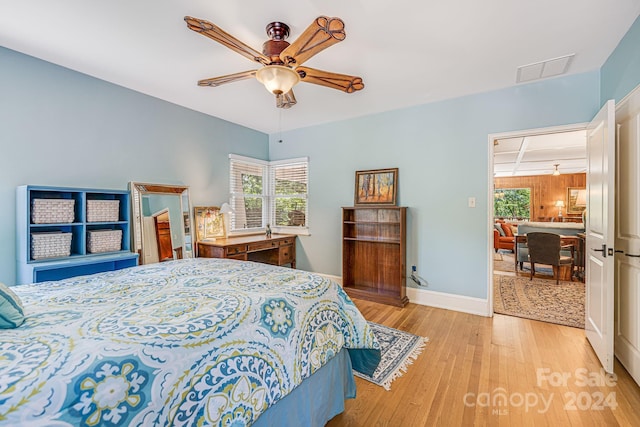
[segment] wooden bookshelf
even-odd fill
[[[343,287],[350,296],[402,307],[406,305],[409,301],[406,295],[406,264],[405,260],[406,246],[406,207],[392,207],[343,207]]]

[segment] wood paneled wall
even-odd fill
[[[564,200],[565,206],[562,211],[564,217],[580,218],[582,215],[568,215],[566,211],[568,203],[567,196],[567,189],[570,187],[586,187],[586,173],[578,173],[576,174],[562,174],[558,176],[548,175],[511,177],[506,177],[494,178],[494,188],[531,188],[531,221],[549,221],[551,217],[558,218],[558,209],[555,205],[556,200]]]

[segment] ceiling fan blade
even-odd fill
[[[284,94],[282,94],[276,95],[276,104],[277,108],[289,109],[290,108],[297,103],[297,101],[294,95],[293,90],[290,90],[290,91]]]
[[[339,74],[306,67],[297,67],[296,71],[300,75],[301,81],[320,85],[336,89],[341,90],[347,93],[353,93],[353,92],[364,89],[364,84],[361,77]]]
[[[233,50],[247,58],[265,65],[270,63],[270,59],[260,52],[252,48],[224,31],[214,24],[208,21],[188,16],[185,16],[184,19],[189,29],[202,34]]]
[[[256,70],[247,71],[226,75],[207,79],[199,80],[198,83],[199,86],[207,86],[216,87],[224,84],[231,83],[236,81],[243,80],[255,77]]]
[[[280,53],[280,58],[285,65],[300,65],[316,54],[330,46],[345,39],[344,22],[339,18],[333,18],[324,16],[320,16],[291,44]]]

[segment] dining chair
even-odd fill
[[[573,280],[574,258],[574,251],[575,249],[573,245],[561,245],[561,237],[559,234],[544,232],[529,232],[527,235],[527,243],[529,254],[529,261],[531,266],[530,273],[530,281],[535,274],[535,264],[551,265],[553,269],[553,276],[556,280],[559,285],[560,267],[564,265],[570,265],[570,280]],[[565,256],[561,254],[561,250],[571,250],[571,256]]]

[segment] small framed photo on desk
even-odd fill
[[[196,226],[196,241],[215,241],[216,238],[225,236],[224,219],[219,207],[194,207],[194,215]]]

